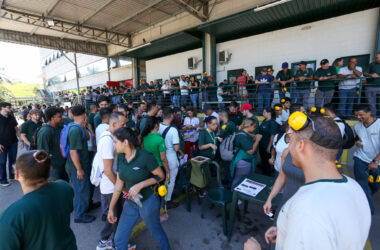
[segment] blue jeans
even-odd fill
[[[28,145],[24,142],[24,146],[26,151],[30,151],[30,149]]]
[[[9,163],[8,166],[9,175],[9,179],[14,179],[14,175],[13,171],[12,166],[15,163],[17,155],[18,143],[17,141],[9,146],[4,146],[3,152],[1,153],[0,154],[0,183],[7,183],[7,173],[6,169],[7,161],[7,159]]]
[[[352,116],[353,105],[354,103],[356,92],[356,88],[351,88],[353,89],[339,89],[339,101],[338,112],[339,116],[344,117]]]
[[[198,95],[200,94],[196,93],[192,93],[194,94],[190,94],[190,98],[192,102],[194,108],[195,108],[199,107],[197,105],[198,99]]]
[[[299,100],[298,95],[298,90],[295,86],[291,86],[290,88],[291,100],[292,103],[298,103]]]
[[[81,218],[85,215],[90,203],[90,200],[92,200],[91,192],[91,188],[90,177],[91,171],[88,167],[86,168],[82,166],[85,172],[85,177],[81,180],[80,181],[77,177],[77,171],[75,170],[71,171],[73,170],[67,172],[73,187],[74,193],[74,198],[73,202],[74,210],[74,218],[77,219]]]
[[[202,102],[208,102],[208,92],[205,90],[204,89],[201,93],[202,98]]]
[[[354,157],[354,173],[356,181],[357,181],[362,188],[368,200],[371,211],[372,213],[374,210],[374,206],[372,200],[372,195],[377,192],[377,190],[376,183],[369,183],[368,179],[369,175],[369,171],[367,168],[369,164],[356,157]],[[376,180],[376,176],[374,176],[375,178]]]
[[[170,250],[170,247],[168,239],[161,225],[160,220],[160,203],[158,198],[156,195],[152,194],[149,198],[142,203],[142,208],[130,201],[124,202],[122,213],[120,217],[118,226],[114,240],[115,244],[117,250],[124,250],[128,249],[128,245],[130,236],[133,229],[139,217],[141,216],[148,229],[155,240],[158,241],[161,250]]]
[[[312,107],[310,101],[310,93],[311,93],[310,89],[297,89],[298,93],[297,102],[301,104],[306,108],[304,109],[310,109]]]
[[[182,106],[186,107],[188,104],[189,95],[182,95],[181,98],[181,102]]]
[[[172,97],[172,102],[174,107],[180,108],[180,97],[179,95],[175,95],[173,96]]]
[[[270,92],[258,92],[258,111],[260,115],[263,113],[263,109],[271,106],[271,97],[272,93]]]
[[[379,113],[378,107],[379,109],[379,105],[377,102],[377,97],[380,96],[380,87],[367,87],[365,93],[366,91],[366,95],[368,103],[369,103],[372,114],[372,116],[375,116],[376,118],[377,113]]]

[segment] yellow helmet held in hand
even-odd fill
[[[369,175],[368,179],[369,183],[374,183],[374,179],[373,175]]]
[[[167,194],[167,189],[165,185],[161,185],[158,189],[158,192],[159,196],[163,197],[164,196]]]

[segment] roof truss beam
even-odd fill
[[[93,17],[106,7],[114,1],[115,0],[110,0],[106,1],[103,5],[98,8],[92,13],[91,13],[87,16],[84,18],[83,19],[80,23],[81,24],[83,24]]]
[[[199,11],[192,6],[187,3],[183,0],[169,0],[173,3],[177,5],[190,14],[203,22],[207,21],[208,17],[208,15],[205,15],[205,13]]]
[[[36,46],[50,49],[61,50],[80,53],[100,56],[107,57],[108,55],[107,45],[99,43],[80,41],[72,39],[62,39],[58,37],[39,35],[30,35],[29,33],[13,31],[0,29],[0,41]]]
[[[116,32],[112,32],[107,30],[96,28],[85,25],[64,21],[57,19],[50,19],[54,21],[54,26],[48,26],[46,17],[37,15],[14,10],[2,8],[3,12],[2,18],[9,20],[31,25],[39,28],[43,28],[56,31],[58,32],[76,36],[94,41],[117,45],[128,48],[131,46],[126,42],[120,43],[123,37],[128,37],[128,34],[124,34]],[[117,36],[120,40],[115,39]],[[124,41],[128,41],[126,38]],[[114,39],[109,38],[113,37]]]
[[[123,23],[124,23],[132,19],[138,15],[151,8],[156,5],[160,3],[165,0],[155,0],[155,1],[141,9],[130,15],[126,17],[109,27],[108,30],[112,30]]]

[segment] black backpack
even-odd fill
[[[52,126],[51,126],[47,124],[43,124],[41,127],[37,128],[34,134],[33,135],[32,140],[30,146],[30,150],[37,150],[37,146],[38,134],[42,127],[50,127],[52,139],[54,135],[54,131],[52,130]]]
[[[354,133],[352,129],[344,120],[340,119],[339,120],[335,120],[336,122],[340,122],[344,124],[345,128],[344,129],[345,134],[343,138],[343,142],[342,147],[344,149],[349,149],[354,146],[355,142],[355,137]]]

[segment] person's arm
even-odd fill
[[[25,133],[21,133],[20,136],[21,140],[27,144],[29,148],[31,146],[31,142],[29,142],[29,140],[27,138]]]
[[[113,171],[113,165],[114,159],[103,159],[104,171],[104,173],[113,184],[115,185],[116,181],[116,176],[114,172]]]
[[[270,138],[270,139],[267,149],[267,153],[271,153],[271,148],[273,143],[274,137],[275,135],[272,134]]]
[[[199,146],[199,150],[205,150],[211,148],[215,150],[217,149],[217,146],[212,143],[207,143],[209,144],[206,144]]]
[[[255,153],[259,144],[260,140],[261,140],[262,136],[261,134],[256,134],[255,137],[255,141],[253,145],[252,144],[252,149],[247,151],[246,152],[246,153],[251,155]]]
[[[271,150],[271,158],[269,160],[269,164],[274,165],[276,157],[277,152],[276,151],[274,147],[274,145]]]
[[[114,190],[111,201],[109,207],[107,219],[108,219],[109,223],[113,224],[118,221],[117,220],[118,218],[114,216],[114,209],[119,199],[124,187],[124,182],[119,178],[119,174],[117,174],[116,179],[116,183],[114,189]]]
[[[84,178],[85,173],[81,165],[79,157],[79,152],[76,150],[70,150],[70,156],[73,163],[77,170],[77,177],[80,181],[81,180]]]
[[[369,170],[373,170],[377,169],[379,164],[373,163],[375,162],[370,162],[370,165],[369,163],[368,168]],[[380,151],[373,160],[380,161]]]
[[[356,66],[353,70],[354,75],[357,77],[363,76],[361,75],[364,74],[360,71],[356,69]]]
[[[164,174],[160,166],[159,165],[156,169],[151,172],[154,176],[157,176],[161,179],[157,180],[157,179],[152,177],[152,178],[147,179],[136,184],[129,189],[129,195],[131,195],[133,197],[140,193],[140,191],[144,188],[154,185],[164,180]]]
[[[282,189],[284,187],[286,180],[286,176],[284,172],[283,171],[282,167],[284,163],[288,153],[288,149],[285,149],[281,157],[281,165],[279,174],[275,181],[275,182],[269,195],[263,207],[264,209],[264,213],[266,213],[266,214],[270,212],[272,205],[271,203],[272,201]]]
[[[163,165],[164,170],[165,168],[166,174],[166,179],[170,179],[170,170],[168,166],[168,161],[166,155],[166,151],[164,152],[160,152],[160,158]]]

